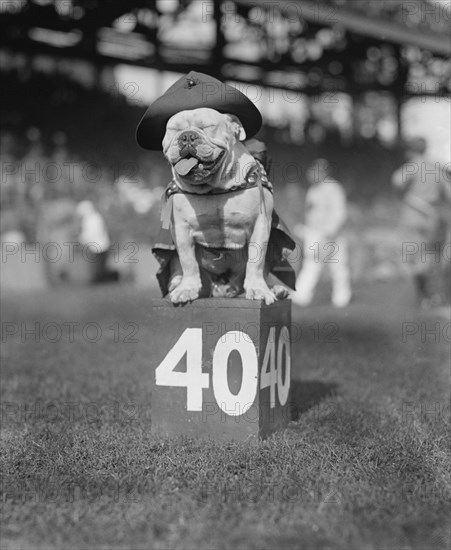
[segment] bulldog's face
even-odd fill
[[[234,115],[224,114],[209,108],[201,108],[192,110],[181,111],[169,119],[163,141],[163,153],[173,168],[176,178],[187,184],[194,185],[209,183],[211,186],[212,180],[217,180],[230,157],[230,153],[237,142],[245,138],[245,132],[238,118]]]

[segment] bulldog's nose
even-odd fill
[[[180,145],[182,146],[193,145],[197,141],[201,138],[200,137],[196,132],[188,130],[181,133],[178,139]]]

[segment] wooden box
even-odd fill
[[[151,323],[149,335],[152,342],[150,373],[153,379],[151,401],[152,432],[162,435],[186,435],[190,437],[209,438],[220,441],[234,440],[238,441],[257,440],[285,427],[289,419],[289,396],[291,377],[291,301],[283,300],[267,306],[262,302],[243,299],[210,298],[197,300],[182,306],[175,306],[167,299],[153,300]]]

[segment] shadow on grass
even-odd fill
[[[326,398],[334,396],[337,394],[337,389],[338,385],[335,383],[326,383],[318,381],[306,381],[292,380],[290,394],[290,419],[294,421],[298,420],[301,414],[312,408]]]

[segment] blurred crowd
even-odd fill
[[[2,243],[39,243],[43,246],[53,243],[62,254],[56,261],[44,253],[41,258],[47,280],[50,285],[71,281],[75,262],[78,257],[89,255],[84,262],[87,269],[83,280],[93,283],[119,280],[119,274],[108,266],[108,253],[114,242],[118,248],[125,241],[151,241],[151,219],[156,223],[162,187],[157,185],[152,188],[145,186],[140,176],[130,167],[128,171],[115,174],[102,164],[84,160],[68,146],[67,135],[61,131],[54,132],[46,143],[40,130],[35,127],[28,127],[22,136],[9,130],[0,134],[2,176],[1,183],[1,221],[0,230]],[[70,249],[67,243],[79,243]]]
[[[126,104],[123,98],[98,90],[91,90],[66,78],[57,79],[29,73],[25,88],[32,84],[41,91],[38,96],[24,96],[22,86],[18,86],[16,100],[11,88],[18,75],[10,75],[5,84],[10,88],[6,105],[2,107],[4,130],[0,133],[2,162],[0,230],[2,241],[45,242],[103,242],[96,254],[89,278],[91,282],[118,280],[118,276],[107,262],[107,252],[111,244],[130,241],[152,245],[157,232],[161,195],[171,176],[164,157],[141,152],[134,143],[135,127],[142,114],[142,109]],[[354,142],[352,148],[342,143],[332,131],[320,144],[315,140],[302,146],[282,144],[275,139],[277,132],[266,126],[261,134],[274,160],[270,176],[275,186],[276,202],[303,249],[304,266],[299,275],[299,286],[304,291],[294,299],[306,306],[313,298],[318,281],[324,270],[330,273],[333,288],[332,299],[336,306],[348,305],[352,295],[351,280],[366,279],[387,279],[409,275],[415,278],[421,303],[432,305],[446,302],[446,259],[441,252],[439,261],[424,261],[424,248],[443,247],[449,240],[449,226],[446,220],[449,207],[449,177],[443,172],[442,182],[434,187],[420,182],[409,176],[409,168],[399,168],[403,161],[421,164],[427,156],[425,143],[421,153],[410,150],[405,158],[402,147],[387,147],[373,139]],[[338,266],[317,261],[317,257],[331,241],[339,245]],[[67,265],[60,261],[57,268],[47,265],[47,276],[51,284],[67,278]],[[53,95],[53,112],[39,111],[38,98],[42,94]],[[411,242],[419,243],[418,253],[401,257],[400,245]],[[423,207],[430,215],[412,212],[412,202],[427,201],[430,206]],[[327,219],[330,231],[318,231],[318,216]],[[393,183],[399,194],[397,202],[391,182],[393,172]]]
[[[407,263],[409,274],[413,278],[421,305],[426,309],[450,302],[451,264],[450,244],[451,240],[451,223],[450,219],[451,203],[451,172],[449,165],[443,167],[429,154],[427,142],[422,137],[410,141],[407,151],[406,162],[392,174],[392,183],[399,193],[401,200],[400,216],[399,220],[403,245],[403,260]]]

